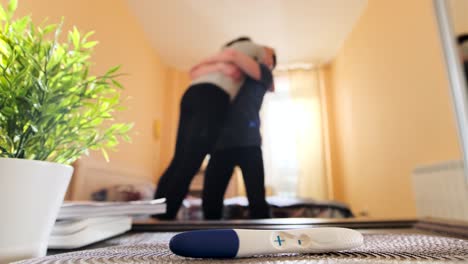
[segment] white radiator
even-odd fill
[[[413,180],[413,187],[415,198],[418,217],[430,217],[454,220],[461,220],[468,221],[468,184],[465,180],[463,162],[461,161],[449,161],[430,165],[417,167],[413,172],[412,176]]]

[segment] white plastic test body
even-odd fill
[[[283,230],[266,230],[232,229],[191,231],[181,233],[173,237],[170,242],[170,250],[176,254],[187,257],[210,258],[224,258],[247,257],[255,255],[259,255],[281,253],[317,253],[339,251],[356,248],[363,244],[363,238],[362,234],[354,230],[345,228],[325,227],[320,228],[295,229]]]

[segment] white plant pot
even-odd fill
[[[12,261],[42,256],[46,254],[48,239],[57,216],[73,171],[73,167],[61,164],[39,161],[19,159],[0,158],[0,263],[8,263]]]

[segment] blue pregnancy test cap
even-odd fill
[[[176,235],[170,240],[169,245],[170,249],[174,254],[186,257],[201,258],[234,258],[238,252],[239,246],[239,239],[235,231],[231,229],[219,229],[215,230],[208,230],[184,232]]]

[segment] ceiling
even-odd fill
[[[156,51],[167,64],[180,69],[187,69],[201,59],[214,53],[226,42],[239,36],[250,36],[255,42],[275,47],[280,65],[290,65],[296,63],[306,63],[317,64],[326,62],[334,57],[346,37],[357,21],[367,4],[367,0],[127,0],[128,5],[143,27]]]

